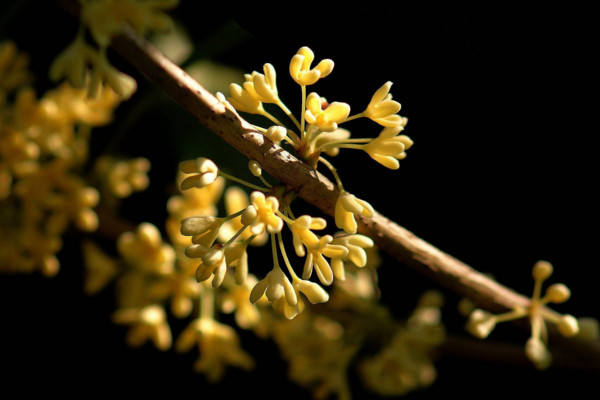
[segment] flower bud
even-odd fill
[[[554,284],[549,286],[546,292],[545,297],[550,301],[554,303],[561,303],[567,301],[570,297],[571,293],[567,286],[563,284]]]
[[[541,260],[536,263],[533,268],[532,271],[533,278],[536,280],[540,280],[542,281],[546,279],[551,275],[553,271],[553,267],[552,266],[549,262]]]
[[[577,319],[571,315],[567,314],[562,316],[560,320],[557,324],[559,331],[563,336],[568,337],[576,336],[579,332],[579,324]]]

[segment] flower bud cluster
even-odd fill
[[[50,69],[50,78],[55,81],[65,78],[76,88],[86,88],[89,97],[97,97],[107,86],[124,99],[128,99],[137,90],[137,83],[132,77],[118,70],[111,65],[106,56],[106,51],[112,39],[123,32],[128,26],[141,35],[145,35],[151,32],[163,33],[169,31],[173,25],[173,20],[163,11],[171,9],[178,4],[178,0],[156,0],[152,1],[134,0],[81,0],[81,23],[87,28],[97,47],[93,47],[85,41],[85,29],[80,29],[74,41],[63,50],[55,59]]]
[[[28,57],[21,53],[12,42],[1,42],[0,47],[0,210],[0,271],[27,272],[40,271],[48,277],[58,273],[60,265],[56,255],[62,246],[62,236],[71,228],[89,232],[96,230],[99,223],[95,210],[100,200],[100,192],[81,176],[81,172],[88,159],[90,133],[93,128],[109,123],[120,98],[113,92],[107,91],[97,99],[88,99],[84,92],[65,83],[39,97],[29,85],[32,76],[28,68]]]
[[[563,284],[553,284],[547,288],[545,294],[541,296],[541,287],[543,282],[550,277],[553,271],[553,267],[549,262],[541,260],[533,266],[532,273],[534,280],[534,289],[530,305],[526,307],[517,306],[511,311],[497,315],[481,309],[475,308],[470,315],[466,327],[469,332],[475,336],[483,339],[489,335],[498,323],[525,317],[529,318],[531,327],[531,336],[527,341],[525,347],[525,355],[540,369],[547,368],[551,363],[552,358],[547,346],[547,334],[546,321],[553,323],[557,326],[559,332],[566,337],[571,337],[577,335],[579,331],[579,322],[574,316],[567,314],[562,315],[550,311],[544,308],[545,304],[553,303],[557,304],[567,301],[570,297],[570,290]]]

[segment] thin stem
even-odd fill
[[[276,213],[278,216],[282,218],[285,222],[289,224],[293,224],[294,222],[293,220],[289,218],[284,214],[278,210],[277,209]]]
[[[301,279],[297,276],[297,275],[293,269],[289,260],[286,253],[281,233],[277,234],[279,246],[284,260],[284,262],[293,280]]]
[[[302,129],[301,125],[292,113],[283,102],[282,102],[279,98],[277,103],[276,103],[286,114],[293,122],[296,127],[301,131],[302,131]]]
[[[247,182],[243,180],[228,174],[220,170],[219,170],[218,174],[223,177],[239,183],[251,188],[257,190],[264,192],[268,192],[269,188],[260,187],[251,183]]]
[[[223,249],[225,248],[235,241],[243,232],[248,226],[249,225],[244,225],[243,227],[239,229],[237,233],[234,235],[223,245]]]
[[[353,116],[350,116],[348,117],[343,121],[340,123],[345,123],[359,118],[364,117],[364,111],[360,113]]]
[[[322,157],[319,157],[319,161],[320,161],[328,167],[328,168],[332,173],[336,181],[338,187],[340,191],[344,191],[343,186],[341,180],[338,175],[337,172],[336,168],[326,159]]]
[[[276,245],[275,234],[271,233],[270,235],[270,239],[272,246],[272,255],[275,269],[276,268],[280,268],[278,260],[277,247]]]
[[[305,135],[305,118],[304,113],[305,115],[306,99],[306,87],[305,85],[301,85],[302,95],[301,122],[300,131],[301,135],[301,139],[304,139]]]

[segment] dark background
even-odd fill
[[[569,6],[475,6],[460,2],[445,2],[443,6],[412,2],[394,2],[394,6],[371,2],[328,12],[316,9],[294,14],[285,9],[219,6],[209,12],[194,7],[195,2],[184,0],[173,15],[187,26],[196,46],[196,55],[251,71],[270,61],[277,70],[280,95],[293,111],[299,108],[299,90],[286,73],[290,57],[302,46],[309,45],[318,60],[329,57],[337,63],[332,74],[313,88],[329,100],[348,102],[355,112],[364,109],[374,91],[389,79],[394,83],[391,91],[409,120],[405,132],[416,142],[398,171],[389,171],[360,152],[344,151],[333,160],[347,189],[425,240],[525,295],[532,291],[531,267],[539,258],[552,262],[556,270],[549,283],[564,282],[573,292],[571,300],[555,309],[579,316],[599,316],[596,297],[598,205],[596,151],[597,66],[591,63],[596,47],[589,10]],[[82,268],[77,258],[76,235],[66,237],[61,273],[51,280],[34,275],[0,277],[0,357],[5,386],[25,393],[124,394],[193,394],[199,396],[232,395],[238,388],[270,398],[303,398],[309,393],[286,380],[286,367],[272,344],[244,334],[241,342],[256,357],[257,369],[250,373],[229,369],[222,384],[212,386],[191,370],[195,354],[162,353],[148,346],[134,351],[124,345],[125,328],[111,324],[112,299],[110,290],[92,298],[82,295]],[[228,172],[237,173],[247,162],[223,144],[139,77],[139,91],[117,111],[117,119],[127,121],[95,141],[95,150],[111,146],[128,155],[149,157],[152,162],[151,207],[139,207],[144,195],[136,195],[123,205],[131,220],[161,223],[166,215],[161,196],[166,201],[177,161],[201,155],[231,162]],[[545,394],[590,388],[598,375],[555,368],[541,373],[529,367],[487,363],[459,357],[444,357],[438,362],[439,378],[430,389],[409,395],[413,399],[451,393],[470,399],[486,394]],[[77,22],[52,2],[18,1],[0,5],[0,39],[11,38],[30,55],[40,93],[49,86],[45,75],[49,62],[74,37]],[[410,312],[419,293],[437,285],[388,259],[380,271],[383,300],[400,319]],[[445,314],[450,332],[462,335],[462,321],[453,309],[458,296],[448,292]],[[490,338],[507,338],[524,344],[528,333],[509,326]],[[356,137],[376,136],[380,128],[373,123],[348,126]],[[375,398],[353,380],[356,398]],[[281,385],[282,391],[273,394],[265,387],[267,380]],[[110,139],[118,129],[129,131],[125,139]],[[134,74],[115,54],[114,63]]]

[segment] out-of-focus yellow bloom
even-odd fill
[[[201,290],[202,286],[197,283],[195,279],[184,272],[175,271],[174,273],[167,275],[156,281],[151,282],[148,288],[148,297],[156,301],[163,301],[170,298],[171,311],[175,317],[182,318],[188,317],[191,313]]]
[[[181,182],[181,190],[187,190],[193,187],[200,188],[213,183],[217,179],[219,170],[215,163],[211,160],[203,157],[196,158],[198,159],[184,161],[179,164],[180,171],[186,174],[192,174]]]
[[[96,162],[96,172],[104,181],[109,192],[118,198],[125,198],[136,192],[142,191],[148,187],[149,183],[149,179],[147,174],[150,169],[150,162],[147,158],[140,157],[124,160],[119,160],[109,156],[100,156]]]
[[[120,309],[114,312],[112,318],[115,323],[120,324],[131,325],[127,335],[127,343],[132,347],[141,347],[146,341],[151,340],[157,349],[164,351],[170,349],[172,342],[172,337],[164,309],[158,305],[150,305],[140,309],[132,308]]]
[[[297,51],[296,55],[293,56],[290,63],[289,70],[291,77],[300,85],[305,86],[315,84],[318,80],[327,76],[332,72],[335,63],[329,59],[325,59],[319,62],[315,67],[311,69],[311,65],[315,55],[309,47],[304,46]]]
[[[445,340],[445,332],[441,320],[439,296],[432,296],[432,292],[426,292],[404,326],[399,327],[394,334],[389,344],[377,354],[360,362],[359,369],[361,378],[368,388],[383,396],[400,396],[417,389],[427,387],[433,383],[437,375],[432,358],[432,351]]]
[[[2,106],[6,94],[30,82],[32,78],[32,76],[28,68],[29,61],[29,57],[23,53],[19,52],[14,42],[10,41],[0,42],[0,106]]]
[[[307,96],[306,105],[305,118],[308,123],[315,125],[320,129],[326,132],[332,132],[338,129],[338,124],[342,123],[348,116],[350,112],[350,107],[348,104],[340,102],[334,102],[327,105],[323,110],[324,99],[320,97],[317,93],[312,92]]]
[[[525,345],[525,353],[538,369],[544,369],[550,366],[552,357],[546,346],[547,340],[547,334],[546,321],[556,324],[560,333],[566,337],[576,336],[579,331],[579,326],[576,318],[568,314],[562,315],[545,311],[543,307],[549,303],[561,303],[567,301],[570,297],[570,290],[564,284],[555,284],[548,287],[544,296],[541,296],[542,283],[551,276],[553,269],[552,265],[546,261],[537,261],[532,270],[532,275],[534,279],[534,290],[529,307],[517,307],[505,313],[496,315],[482,309],[475,309],[471,312],[466,327],[469,332],[478,338],[486,338],[498,323],[525,317],[529,317],[531,328],[531,335]]]
[[[130,25],[139,35],[144,35],[151,31],[160,32],[165,32],[171,29],[174,21],[162,11],[174,8],[178,4],[178,0],[154,0],[150,1],[130,0],[86,0],[82,2],[81,20],[88,26],[95,41],[102,47],[107,47],[114,36],[121,34],[125,26]]]
[[[158,274],[169,274],[174,270],[175,252],[171,246],[163,242],[159,231],[153,224],[147,223],[140,224],[135,232],[126,232],[120,235],[117,241],[117,246],[120,253],[127,263],[141,270],[152,272]]]
[[[235,331],[232,327],[207,318],[205,319],[195,319],[180,335],[175,344],[175,349],[179,352],[185,352],[190,351],[197,343],[200,356],[194,366],[195,370],[206,374],[208,380],[213,382],[221,379],[225,371],[225,367],[229,365],[248,370],[253,368],[254,362],[250,355],[241,348],[239,338]]]

